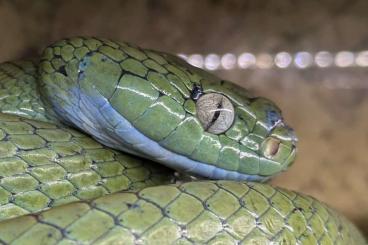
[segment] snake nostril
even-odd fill
[[[264,152],[264,155],[269,158],[270,158],[276,155],[279,149],[280,143],[281,141],[278,139],[272,137],[267,140]]]

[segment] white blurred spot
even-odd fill
[[[319,51],[315,56],[315,62],[317,66],[322,68],[331,66],[333,63],[333,57],[331,53],[326,51]]]
[[[356,58],[356,61],[355,61],[357,65],[363,67],[367,67],[368,65],[368,51],[363,51],[359,52]]]
[[[180,53],[178,54],[177,55],[177,56],[185,60],[189,59],[188,58],[188,56],[186,54]]]
[[[242,53],[238,58],[238,66],[243,69],[246,69],[255,65],[256,61],[256,59],[254,55],[250,53]]]
[[[204,63],[204,59],[202,55],[198,54],[193,54],[189,56],[187,61],[192,65],[197,67],[199,68],[203,68]]]
[[[271,55],[266,53],[261,53],[263,54],[259,54],[256,59],[256,65],[261,69],[267,69],[272,67],[273,65],[273,59]]]
[[[294,59],[294,63],[298,68],[303,69],[308,67],[312,65],[313,61],[313,59],[312,55],[308,52],[303,51],[301,52],[297,52],[295,55]]]
[[[354,62],[355,58],[353,53],[348,51],[340,51],[342,52],[338,52],[335,57],[335,62],[336,66],[341,67],[348,67],[354,65]]]
[[[220,64],[220,59],[219,55],[215,54],[210,54],[205,57],[204,64],[205,68],[209,70],[217,70],[219,68]]]
[[[201,68],[209,70],[215,70],[222,69],[231,70],[239,68],[241,69],[256,68],[260,69],[279,68],[283,69],[292,67],[292,62],[298,69],[303,69],[315,66],[319,68],[332,67],[338,67],[340,68],[357,66],[362,67],[368,67],[368,50],[363,50],[359,53],[355,53],[351,51],[342,51],[335,53],[330,53],[332,52],[322,50],[313,55],[311,52],[301,51],[294,54],[285,51],[277,53],[274,56],[270,53],[261,53],[257,56],[253,53],[244,52],[238,56],[232,53],[227,53],[222,56],[212,53],[206,55],[198,54],[188,54],[180,53],[176,55],[185,60],[192,65]]]
[[[234,69],[236,66],[236,62],[237,60],[235,55],[230,53],[227,53],[223,55],[221,59],[221,64],[223,68],[227,70]]]
[[[290,54],[286,52],[279,52],[281,53],[277,53],[274,59],[274,61],[277,67],[282,68],[286,68],[291,64],[292,60],[292,58]]]

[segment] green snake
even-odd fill
[[[0,244],[365,244],[364,238],[353,224],[324,204],[306,195],[260,183],[287,169],[294,161],[296,150],[296,137],[292,129],[285,123],[280,110],[274,103],[264,98],[252,97],[246,90],[190,65],[174,55],[137,47],[131,44],[97,38],[77,37],[62,40],[50,45],[36,61],[7,62],[0,65],[0,207]]]

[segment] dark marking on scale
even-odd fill
[[[191,92],[190,97],[192,100],[197,101],[204,93],[203,94],[203,89],[200,84],[194,84]]]
[[[67,76],[67,71],[66,73],[65,65],[62,66],[61,65],[57,71],[58,72],[64,75],[65,76]]]

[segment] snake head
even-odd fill
[[[198,161],[210,163],[218,168],[213,171],[213,175],[217,175],[223,178],[264,181],[286,169],[293,163],[296,155],[296,148],[297,138],[293,129],[286,124],[280,110],[275,103],[265,98],[252,96],[247,90],[229,81],[223,80],[203,70],[190,65],[176,57],[166,54],[166,59],[170,60],[183,69],[189,71],[188,77],[195,81],[191,91],[190,99],[195,103],[196,107],[194,115],[201,125],[203,130],[200,142],[190,156]],[[238,177],[235,173],[240,173],[243,177]]]
[[[176,56],[157,51],[142,49],[129,44],[93,38],[72,38],[57,42],[45,50],[40,67],[40,78],[44,97],[57,115],[62,120],[85,131],[105,145],[156,161],[185,173],[216,179],[227,179],[263,181],[284,170],[293,162],[296,150],[296,138],[292,129],[284,122],[279,108],[268,99],[252,97],[245,89],[192,66]]]
[[[246,179],[255,180],[266,180],[278,173],[288,168],[293,162],[295,158],[297,138],[293,129],[286,124],[282,116],[281,111],[273,102],[265,98],[259,97],[253,97],[244,89],[230,82],[221,80],[213,80],[202,80],[201,85],[201,94],[196,101],[196,116],[201,123],[204,130],[204,134],[210,134],[214,137],[218,137],[221,146],[218,150],[219,159],[216,166],[238,172],[250,176]]]

